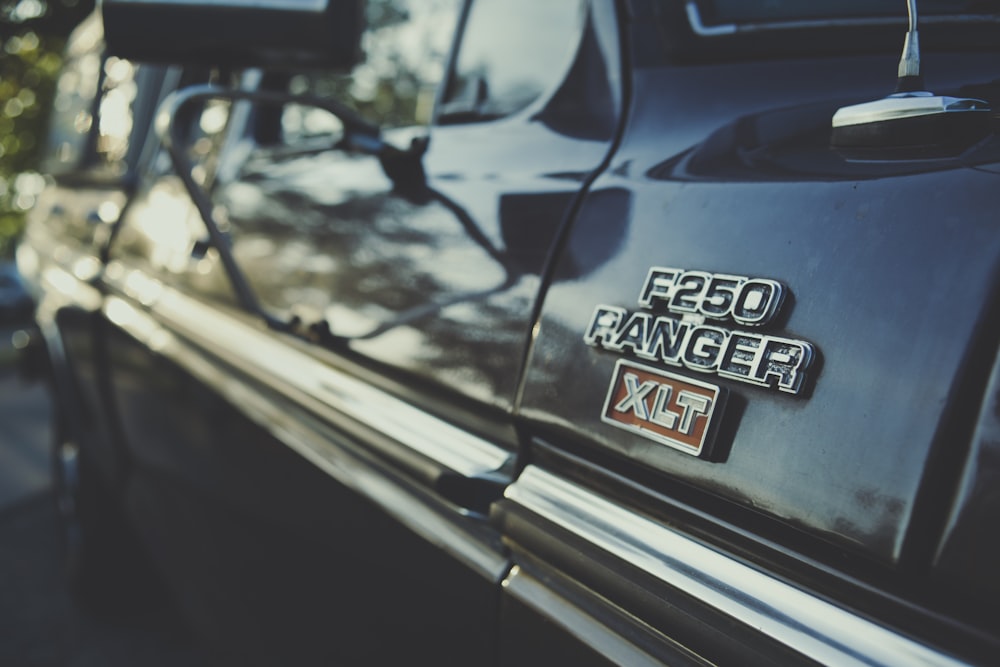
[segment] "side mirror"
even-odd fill
[[[157,0],[99,0],[104,26],[108,53],[134,61],[232,67],[260,67],[274,69],[312,67],[349,68],[358,62],[364,14],[363,0]]]

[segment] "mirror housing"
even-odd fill
[[[108,53],[134,61],[176,64],[195,64],[238,68],[259,67],[274,69],[317,67],[347,69],[360,60],[360,39],[364,25],[364,0],[99,0],[104,26]]]

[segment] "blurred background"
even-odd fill
[[[44,384],[22,380],[18,373],[16,344],[25,340],[34,309],[13,264],[14,250],[27,213],[46,182],[39,172],[39,162],[45,150],[46,129],[65,42],[72,29],[94,9],[94,0],[0,0],[0,665],[22,667],[83,667],[139,665],[206,665],[204,654],[166,607],[123,618],[81,606],[68,590],[50,477],[49,450],[51,408]]]
[[[44,137],[56,79],[66,38],[72,30],[94,7],[94,0],[0,0],[0,262],[12,258],[14,243],[23,226],[24,214],[33,204],[45,182],[37,172],[39,157],[44,149]]]

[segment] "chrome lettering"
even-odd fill
[[[670,364],[680,366],[682,362],[680,361],[686,339],[690,329],[689,325],[673,318],[657,317],[648,332],[648,336],[642,349],[636,351],[637,356],[653,360],[661,360]]]
[[[670,411],[667,407],[672,393],[672,388],[668,385],[660,385],[656,395],[650,421],[667,429],[674,430],[678,417],[674,412]]]
[[[677,398],[677,403],[683,410],[678,431],[685,435],[689,435],[692,431],[695,421],[697,417],[708,413],[712,405],[712,401],[706,397],[687,391],[681,391]]]
[[[809,342],[763,334],[730,330],[716,326],[696,324],[667,315],[656,316],[646,311],[630,312],[617,306],[599,305],[595,308],[583,340],[593,346],[651,361],[680,366],[703,373],[715,373],[722,377],[793,394],[799,394],[815,354],[815,348]]]
[[[690,332],[683,357],[684,365],[690,369],[705,372],[717,370],[722,348],[730,333],[725,330],[713,327],[702,326],[694,329]]]
[[[810,344],[794,340],[773,337],[769,337],[765,342],[761,358],[754,371],[754,378],[764,385],[769,386],[775,383],[779,390],[789,393],[798,393],[802,385],[803,377],[801,371],[809,365],[813,356],[813,349]]]
[[[616,337],[619,326],[627,314],[626,309],[609,306],[597,306],[584,337],[586,343],[592,345],[598,345],[606,341],[608,337],[612,338]]]
[[[658,385],[655,382],[649,381],[640,384],[637,376],[631,372],[624,375],[624,382],[627,394],[625,398],[613,407],[616,411],[624,413],[632,410],[635,416],[643,420],[649,420],[649,411],[645,401],[646,396]]]
[[[649,272],[638,301],[640,306],[646,308],[652,307],[656,300],[670,301],[676,280],[683,272],[682,270],[662,267],[652,267]]]
[[[639,295],[638,304],[643,309],[664,309],[669,312],[682,315],[698,313],[714,320],[731,321],[745,326],[758,327],[769,323],[776,315],[783,301],[785,290],[782,284],[773,280],[726,274],[720,274],[666,267],[651,267]]]

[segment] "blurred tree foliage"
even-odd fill
[[[0,257],[12,253],[14,241],[22,228],[25,211],[31,207],[43,181],[37,174],[37,167],[44,144],[45,130],[57,75],[66,38],[78,22],[93,9],[94,0],[0,0]]]

